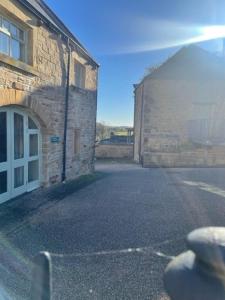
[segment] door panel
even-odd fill
[[[31,129],[38,130],[38,128],[34,121],[29,117],[28,118],[28,129]]]
[[[7,160],[7,113],[5,112],[0,112],[0,163],[8,161]]]
[[[33,160],[35,161],[30,161],[28,164],[28,181],[29,183],[35,181],[37,181],[39,178],[39,161],[37,160]]]
[[[29,117],[28,122],[28,130],[29,148],[28,169],[28,191],[30,191],[34,189],[39,185],[40,169],[39,146],[40,148],[40,137],[38,129],[35,123],[30,121],[32,120]]]
[[[1,203],[9,199],[10,197],[11,182],[10,181],[10,164],[9,159],[10,155],[9,132],[9,119],[8,114],[6,110],[2,110],[1,112],[0,110],[0,203]]]
[[[13,119],[14,125],[14,159],[19,159],[24,158],[24,117],[21,115],[17,113],[14,113],[14,121]]]
[[[2,171],[4,172],[0,172],[0,194],[3,194],[7,192],[7,180],[8,182],[7,177],[7,171]]]
[[[40,143],[40,135],[39,130],[36,124],[26,113],[15,108],[1,108],[0,111],[0,203],[4,202],[21,194],[39,187],[40,181],[39,179],[40,175],[40,149],[39,151]]]
[[[26,192],[27,189],[26,184],[26,167],[27,159],[26,161],[25,141],[26,137],[25,124],[25,118],[24,114],[16,112],[13,112],[13,115],[11,119],[12,125],[12,132],[14,144],[13,150],[14,148],[14,156],[12,162],[12,196],[14,197]]]
[[[29,155],[30,157],[37,156],[38,156],[38,151],[39,147],[38,142],[38,134],[30,134],[29,137]]]
[[[22,167],[18,167],[14,169],[14,188],[17,188],[23,186],[25,184],[24,177],[24,166],[20,166]]]

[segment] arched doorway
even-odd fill
[[[0,203],[4,202],[19,195],[32,190],[40,186],[40,176],[41,142],[40,127],[36,120],[32,117],[24,110],[13,107],[4,107],[0,109]]]

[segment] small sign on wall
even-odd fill
[[[58,144],[60,143],[60,137],[58,136],[51,136],[50,141],[51,139],[51,143]]]

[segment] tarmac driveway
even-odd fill
[[[39,198],[34,193],[11,202],[10,207],[5,214],[6,207],[0,208],[0,217],[7,221],[1,226],[0,263],[0,289],[4,299],[29,299],[29,292],[31,277],[31,259],[40,251],[46,250],[52,253],[53,270],[53,299],[167,299],[164,293],[162,279],[164,269],[172,257],[185,250],[185,234],[198,227],[207,226],[225,226],[225,169],[144,169],[134,164],[101,163],[97,165],[97,169],[105,174],[100,179],[77,191],[68,193],[61,197],[59,201],[50,200],[45,201],[43,192]],[[20,212],[17,207],[17,217],[13,220],[14,207],[18,201],[26,201],[26,215],[22,204]],[[35,200],[44,205],[37,205],[35,210],[29,213],[29,207],[33,207]],[[22,214],[23,218],[17,218]]]

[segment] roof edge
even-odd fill
[[[17,0],[17,1],[32,13],[34,14],[42,20],[47,25],[51,24],[51,26],[55,28],[53,29],[58,32],[64,36],[64,37],[69,39],[70,40],[81,50],[83,55],[84,55],[95,64],[96,67],[100,67],[100,66],[95,60],[88,52],[85,48],[74,35],[60,19],[45,2],[41,1],[42,2],[38,4],[44,6],[46,6],[42,9],[47,8],[47,11],[48,9],[50,13],[54,15],[54,16],[57,20],[68,32],[68,35],[65,31],[58,27],[53,23],[49,20],[40,12],[26,0]]]
[[[135,90],[140,86],[143,84],[144,84],[145,80],[146,80],[163,67],[171,60],[178,55],[178,54],[186,49],[194,48],[202,51],[203,52],[208,54],[209,55],[213,55],[213,54],[202,48],[196,45],[192,44],[191,45],[187,45],[182,47],[171,56],[169,57],[164,61],[152,72],[143,77],[143,79],[138,83],[133,85]]]

